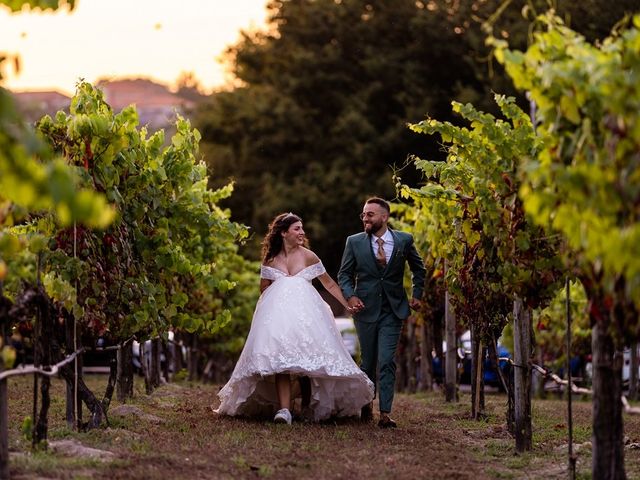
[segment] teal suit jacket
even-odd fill
[[[405,264],[408,263],[412,273],[413,297],[418,299],[422,297],[425,279],[425,270],[423,262],[414,245],[413,237],[407,233],[389,229],[394,239],[394,246],[391,258],[384,268],[380,267],[377,262],[372,248],[369,234],[362,232],[348,237],[346,243],[338,276],[338,282],[346,299],[355,295],[363,301],[365,308],[360,312],[353,315],[355,320],[368,323],[376,322],[381,313],[383,294],[387,298],[394,313],[399,319],[406,319],[410,312],[409,306],[403,283]]]

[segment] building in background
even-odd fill
[[[69,112],[70,97],[57,91],[29,91],[27,92],[14,92],[13,94],[16,99],[18,107],[24,118],[30,123],[34,123],[46,114],[54,116],[56,112],[61,110]]]
[[[119,112],[124,108],[132,104],[136,106],[141,126],[147,126],[150,133],[161,129],[165,130],[167,142],[175,130],[172,126],[178,114],[187,118],[196,105],[194,101],[182,97],[170,91],[167,86],[147,79],[99,80],[96,84],[104,93],[105,99],[115,112]],[[14,92],[18,107],[23,115],[30,123],[34,123],[46,114],[54,116],[57,111],[62,110],[68,113],[71,98],[57,91],[29,91],[27,92]]]
[[[147,79],[124,79],[120,80],[99,80],[96,85],[103,91],[107,101],[116,112],[132,104],[136,106],[141,126],[146,124],[151,132],[161,129],[170,130],[169,128],[175,121],[177,114],[187,118],[195,106],[194,102],[181,97],[169,90],[166,86]]]

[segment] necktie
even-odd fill
[[[383,247],[384,241],[384,240],[380,237],[376,239],[378,246],[376,257],[376,259],[381,266],[385,266],[386,264],[386,257],[385,252]]]

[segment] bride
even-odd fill
[[[271,415],[276,411],[274,422],[291,424],[293,398],[300,391],[302,415],[316,421],[335,416],[358,416],[363,406],[371,401],[374,395],[373,384],[354,362],[343,343],[330,308],[312,285],[311,280],[318,278],[323,285],[345,308],[349,309],[338,285],[327,273],[317,255],[305,247],[306,241],[301,218],[291,213],[283,213],[274,218],[263,242],[260,290],[261,294],[256,306],[251,327],[245,345],[229,381],[218,393],[221,403],[216,413],[231,415]]]

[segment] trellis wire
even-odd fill
[[[551,371],[533,363],[530,363],[530,367],[543,375],[544,378],[548,378],[558,385],[566,386],[570,385],[568,381],[563,379]],[[621,400],[625,413],[634,414],[640,414],[640,407],[631,407],[625,395],[622,395]],[[571,382],[571,392],[577,394],[592,395],[593,391],[590,389],[582,387],[578,387],[575,383]],[[508,361],[513,367],[520,368],[525,368],[524,366],[516,364],[510,357],[499,357],[499,361]]]
[[[26,366],[0,372],[0,381],[10,377],[30,374],[43,375],[50,377],[57,375],[59,368],[74,360],[77,356],[85,351],[85,348],[80,348],[60,362],[52,366],[44,366],[40,367],[32,366]]]

